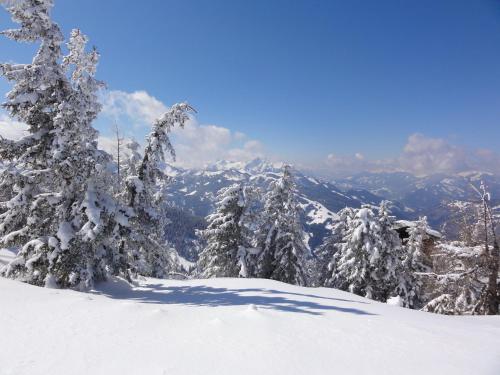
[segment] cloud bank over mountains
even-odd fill
[[[372,159],[359,152],[349,155],[329,154],[322,160],[311,163],[303,163],[296,160],[297,164],[319,175],[327,177],[346,176],[361,172],[380,172],[403,171],[418,175],[427,175],[439,173],[451,174],[474,170],[500,174],[500,155],[493,150],[485,149],[472,150],[462,146],[455,145],[442,138],[432,138],[418,133],[409,136],[399,155],[388,159]],[[247,161],[257,158],[272,158],[262,141],[248,138],[245,134],[212,124],[200,124],[193,116],[184,129],[174,129],[172,136],[177,155],[176,165],[187,168],[201,168],[218,160]],[[134,136],[140,143],[144,140],[134,134],[148,132],[153,122],[167,110],[167,105],[145,91],[128,92],[112,90],[103,93],[102,98],[103,107],[99,121],[108,124],[119,123],[126,137]],[[26,126],[0,112],[0,136],[10,139],[18,139],[26,134]],[[100,147],[113,154],[117,143],[112,136],[99,136]]]
[[[443,138],[432,138],[416,133],[409,136],[401,152],[397,157],[388,159],[370,159],[359,153],[349,156],[341,156],[334,154],[329,154],[321,167],[321,173],[333,175],[349,175],[355,173],[368,171],[373,172],[403,171],[418,175],[429,175],[439,173],[452,174],[474,170],[495,173],[500,173],[500,155],[491,150],[484,149],[472,150],[452,144]]]

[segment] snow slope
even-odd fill
[[[268,280],[242,279],[225,279],[174,281],[147,279],[132,288],[118,278],[102,284],[91,293],[40,288],[0,278],[0,371],[1,375],[44,374],[176,374],[371,374],[500,374],[500,317],[449,317],[409,310],[368,300],[338,290],[296,287]]]

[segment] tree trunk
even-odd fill
[[[488,315],[497,315],[499,312],[499,305],[498,284],[497,284],[499,269],[499,257],[500,251],[498,241],[494,241],[493,248],[489,255],[489,259],[488,266],[490,272],[489,277],[487,292]]]

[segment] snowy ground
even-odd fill
[[[221,279],[182,281],[145,280],[133,289],[119,279],[102,284],[91,293],[40,288],[0,278],[0,375],[69,374],[157,374],[161,375],[208,374],[420,374],[500,374],[500,317],[449,317],[414,311],[371,301],[337,290],[296,287],[268,280]]]

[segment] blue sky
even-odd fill
[[[329,154],[342,155],[361,153],[370,159],[393,158],[398,156],[412,134],[420,133],[429,138],[437,138],[470,150],[481,148],[499,150],[500,144],[500,2],[491,0],[347,1],[189,1],[57,0],[53,15],[67,35],[72,27],[79,27],[98,48],[102,56],[98,76],[107,82],[109,89],[129,93],[142,90],[165,104],[186,100],[198,108],[198,124],[211,124],[246,134],[248,138],[261,142],[269,153],[299,160],[319,160]],[[0,60],[29,61],[33,48],[1,40]],[[125,119],[121,125],[139,137],[145,134],[145,127],[134,127]],[[109,118],[102,117],[97,125],[105,134]],[[1,12],[0,24],[8,24],[8,13]],[[7,83],[0,80],[0,92],[8,91]]]

